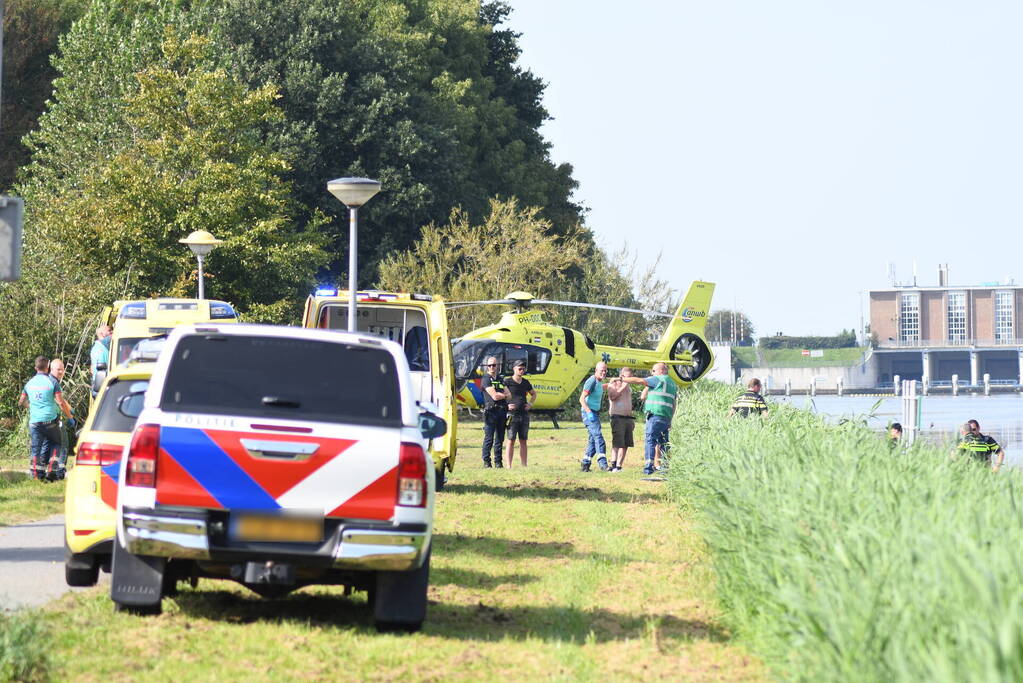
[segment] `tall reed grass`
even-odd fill
[[[719,594],[730,627],[781,676],[789,679],[903,681],[1023,680],[1023,478],[1017,470],[995,473],[974,462],[949,458],[949,451],[922,444],[892,451],[879,435],[857,422],[828,426],[817,416],[785,406],[773,406],[769,419],[724,418],[729,404],[740,392],[733,387],[704,382],[682,396],[672,435],[674,448],[669,477],[670,491],[680,505],[693,507],[703,537],[713,553]]]

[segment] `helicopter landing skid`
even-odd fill
[[[558,419],[564,411],[563,409],[546,409],[538,410],[534,409],[530,411],[530,415],[538,417],[549,417],[551,420],[555,429],[560,429]]]

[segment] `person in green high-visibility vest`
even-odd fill
[[[652,375],[646,378],[630,377],[621,377],[622,381],[632,384],[645,384],[648,388],[647,396],[644,406],[644,412],[646,416],[645,439],[645,460],[643,473],[649,475],[655,471],[654,464],[656,449],[660,446],[663,465],[669,446],[668,435],[675,408],[678,390],[677,386],[668,375],[668,366],[660,361],[653,366]]]

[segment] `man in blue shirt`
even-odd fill
[[[594,374],[585,381],[580,398],[582,421],[588,432],[588,438],[585,452],[581,462],[581,471],[590,472],[591,461],[596,453],[599,469],[605,472],[608,468],[606,456],[606,443],[602,435],[599,414],[606,384],[602,383],[607,373],[607,364],[602,361],[596,364]]]
[[[110,326],[104,324],[96,327],[96,340],[92,346],[90,352],[90,363],[92,375],[95,376],[97,369],[97,365],[101,363],[105,364],[109,364],[109,353],[110,339],[112,331]]]
[[[25,386],[19,398],[19,406],[29,405],[29,426],[31,446],[31,458],[30,465],[32,477],[46,481],[46,469],[51,457],[59,453],[61,445],[59,418],[62,411],[70,420],[71,416],[70,407],[63,398],[59,381],[48,374],[49,360],[43,356],[38,356],[35,361],[36,374]]]

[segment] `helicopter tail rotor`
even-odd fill
[[[689,360],[691,363],[669,363],[669,371],[672,377],[680,383],[693,383],[709,371],[713,362],[713,356],[708,346],[702,337],[692,333],[683,333],[677,337],[668,355],[670,360]]]

